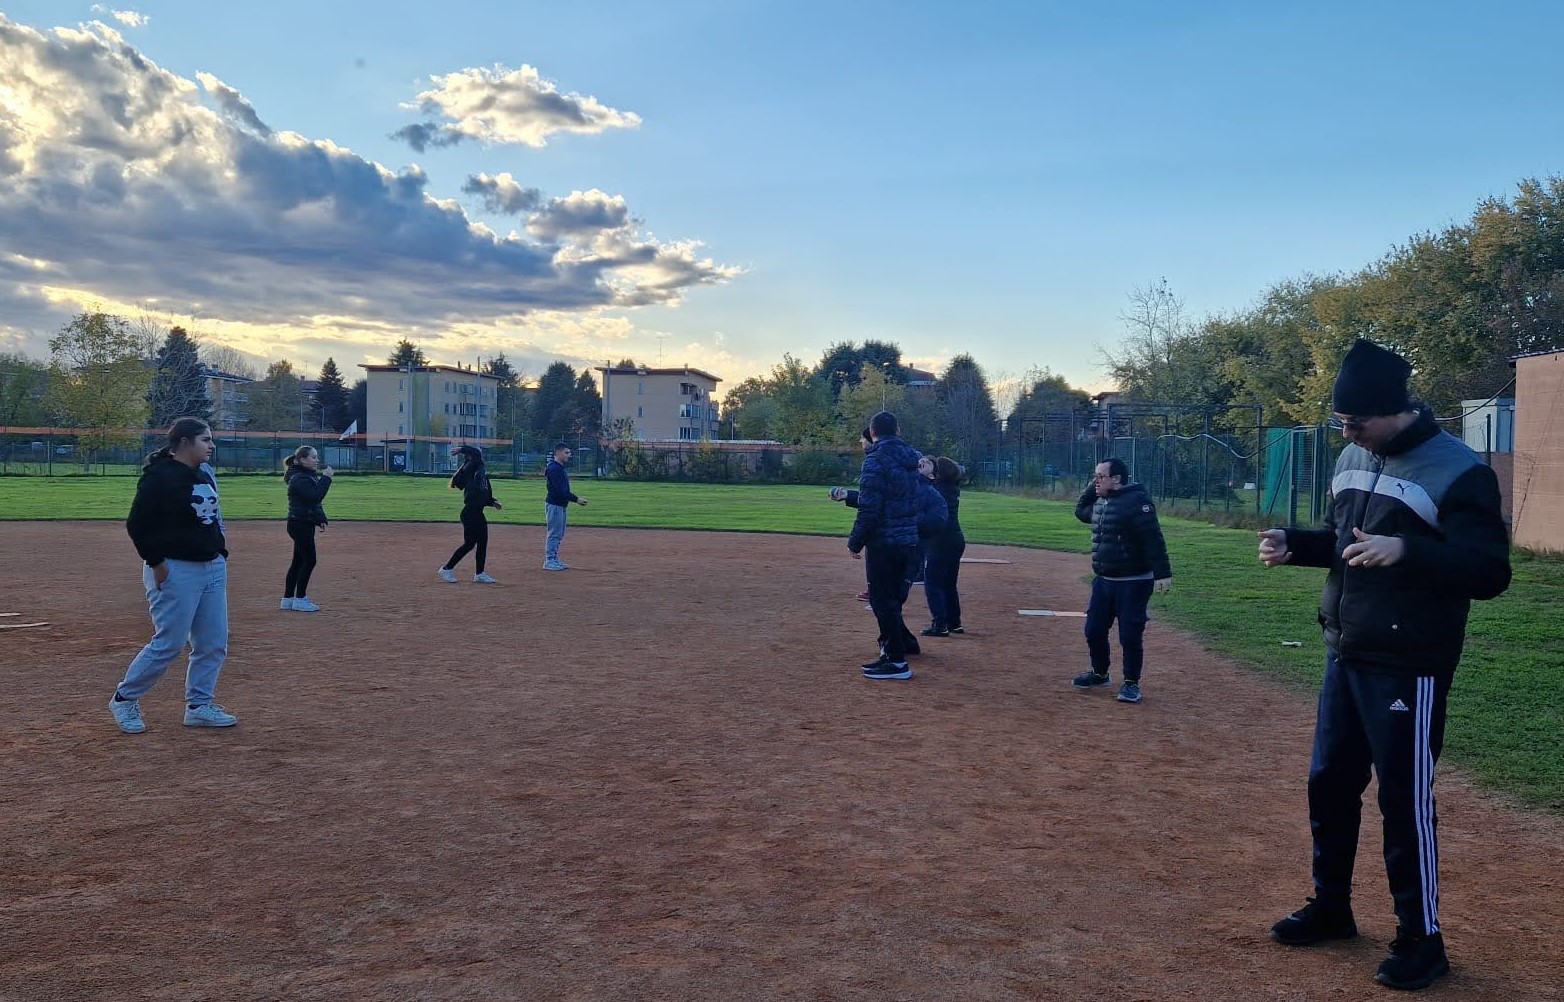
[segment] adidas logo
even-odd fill
[[[1410,712],[1410,709],[1401,699],[1397,698],[1388,708],[1390,711],[1401,712]]]

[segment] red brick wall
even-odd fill
[[[1515,545],[1533,549],[1564,552],[1564,350],[1517,360],[1514,467],[1512,481],[1514,518],[1513,531]]]

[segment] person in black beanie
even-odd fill
[[[1360,339],[1345,356],[1333,389],[1333,423],[1349,442],[1335,466],[1330,510],[1323,529],[1273,528],[1259,532],[1259,559],[1267,568],[1284,564],[1329,568],[1319,611],[1327,651],[1308,784],[1315,894],[1305,907],[1274,924],[1270,935],[1284,945],[1299,946],[1358,935],[1349,897],[1360,827],[1361,799],[1373,772],[1378,777],[1386,869],[1398,922],[1397,934],[1375,980],[1394,989],[1422,989],[1450,971],[1439,919],[1434,767],[1442,746],[1448,693],[1462,650],[1471,601],[1497,597],[1510,583],[1509,542],[1495,473],[1458,439],[1438,428],[1428,407],[1409,399],[1407,381],[1412,369],[1399,355]]]
[[[501,511],[503,507],[493,496],[481,449],[472,445],[462,445],[452,451],[452,456],[462,456],[462,464],[450,482],[450,488],[463,490],[464,502],[460,517],[464,535],[463,544],[457,548],[447,562],[438,569],[439,578],[448,583],[456,583],[454,568],[468,552],[475,550],[475,582],[481,584],[493,584],[497,581],[485,571],[488,530],[485,509],[489,506]]]

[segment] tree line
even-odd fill
[[[1513,379],[1513,356],[1564,348],[1564,178],[1523,179],[1511,197],[1483,199],[1465,221],[1415,236],[1354,273],[1292,277],[1265,289],[1250,307],[1195,320],[1187,316],[1182,302],[1164,281],[1135,291],[1123,319],[1126,336],[1106,356],[1107,370],[1120,389],[1133,398],[1195,404],[1214,409],[1259,406],[1267,424],[1319,423],[1328,415],[1331,389],[1340,360],[1355,338],[1367,337],[1405,356],[1413,366],[1412,389],[1441,416],[1457,414],[1460,402],[1502,395]]]

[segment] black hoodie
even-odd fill
[[[213,480],[203,471],[190,467],[169,455],[157,455],[144,467],[125,526],[139,554],[148,566],[156,566],[168,559],[205,562],[228,554],[221,526],[218,494]]]

